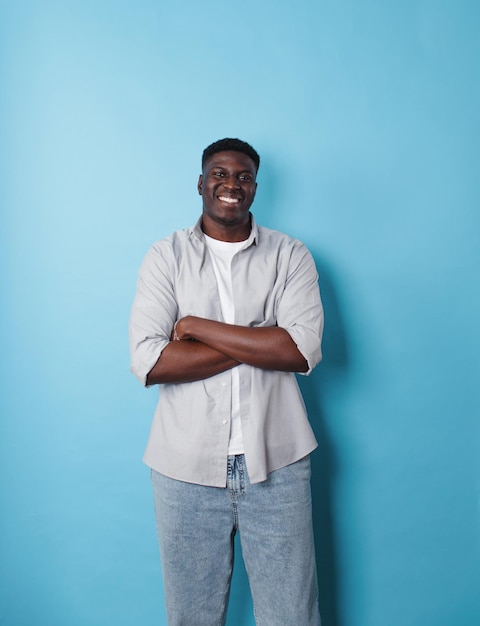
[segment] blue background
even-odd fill
[[[196,188],[201,150],[222,136],[238,136],[252,143],[263,156],[255,212],[258,222],[302,238],[317,259],[326,314],[325,359],[311,377],[301,382],[320,447],[313,457],[315,524],[324,626],[476,626],[480,623],[479,494],[480,213],[479,170],[479,3],[473,0],[321,0],[224,2],[125,0],[62,2],[0,1],[0,191],[1,351],[0,624],[7,626],[154,626],[165,622],[148,471],[140,462],[156,398],[156,390],[144,391],[128,372],[127,323],[139,264],[150,243],[194,222],[201,208]],[[241,560],[237,560],[228,626],[254,625],[247,583]]]

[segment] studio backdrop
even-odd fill
[[[138,268],[152,242],[194,223],[202,210],[196,187],[203,147],[226,135],[249,141],[262,156],[254,212],[258,223],[296,236],[310,248],[317,264],[326,318],[323,361],[311,376],[300,381],[319,446],[312,458],[316,548],[323,626],[476,626],[480,623],[479,502],[480,273],[479,112],[480,4],[473,0],[323,0],[218,2],[145,0],[3,0],[0,4],[0,177],[1,367],[0,388],[0,625],[5,626],[155,626],[166,624],[149,473],[141,461],[158,392],[143,389],[129,372],[127,328]],[[238,542],[228,626],[254,626],[254,617]]]

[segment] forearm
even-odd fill
[[[308,364],[287,331],[279,327],[248,327],[233,325],[188,315],[176,324],[177,334],[181,340],[190,338],[202,343],[236,361],[264,369],[270,369],[280,371],[304,372],[308,370]]]
[[[156,363],[147,376],[147,385],[163,383],[178,383],[191,382],[208,378],[238,365],[238,361],[202,343],[194,341],[175,341],[170,343],[165,347]]]

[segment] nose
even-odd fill
[[[224,187],[228,189],[236,189],[240,188],[240,184],[238,180],[235,176],[228,176],[224,181]]]

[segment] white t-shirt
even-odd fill
[[[235,324],[234,301],[231,274],[231,262],[236,253],[248,246],[248,240],[237,242],[228,242],[217,240],[205,235],[206,243],[211,255],[218,286],[223,317],[226,323]],[[228,454],[232,455],[244,453],[244,448],[240,415],[240,405],[239,378],[238,367],[230,370],[232,378],[231,426]]]

